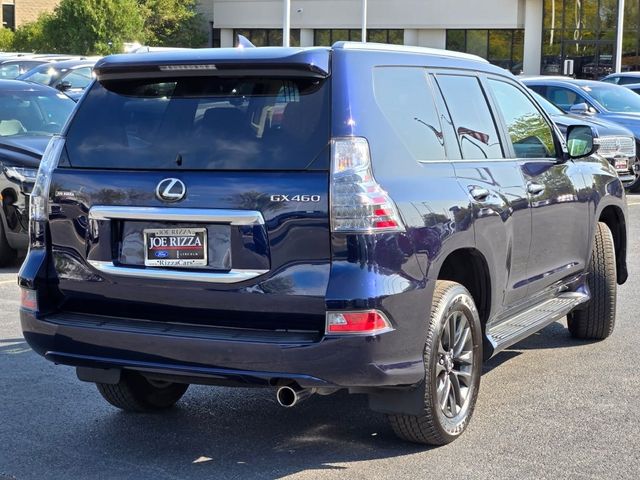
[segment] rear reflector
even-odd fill
[[[393,329],[389,321],[383,313],[377,310],[366,310],[368,311],[346,312],[327,312],[326,317],[326,334],[375,334],[387,332]]]
[[[37,293],[35,290],[21,289],[21,308],[32,311],[38,311]]]

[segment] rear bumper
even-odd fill
[[[185,377],[192,383],[257,386],[269,386],[278,381],[294,381],[303,387],[352,388],[372,389],[378,387],[408,386],[417,384],[425,377],[421,351],[416,351],[413,358],[407,358],[407,352],[398,352],[398,330],[375,336],[341,337],[326,337],[305,333],[244,333],[237,330],[135,321],[80,315],[58,315],[40,319],[30,311],[21,310],[20,316],[25,339],[36,352],[53,362],[66,365],[102,368],[119,368]]]

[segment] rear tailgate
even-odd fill
[[[65,151],[52,179],[50,227],[55,273],[59,281],[55,295],[60,311],[170,322],[278,330],[320,330],[324,329],[325,297],[330,267],[329,176],[329,104],[328,81],[321,78],[272,75],[265,71],[264,75],[242,76],[173,76],[150,79],[110,79],[95,83],[81,104],[67,132]]]

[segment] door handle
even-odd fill
[[[529,182],[527,186],[527,190],[530,194],[535,195],[537,195],[543,193],[545,189],[545,185],[539,184],[540,183]]]
[[[474,199],[478,201],[482,201],[486,199],[490,194],[489,190],[481,187],[475,186],[469,186],[469,190],[470,194]]]

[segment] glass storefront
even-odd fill
[[[524,43],[524,30],[498,29],[494,30],[482,29],[448,29],[446,33],[446,49],[474,54],[487,59],[492,63],[518,74],[522,72]]]
[[[541,68],[542,74],[550,75],[563,74],[565,60],[574,60],[574,75],[578,78],[598,79],[614,70],[618,6],[618,0],[544,0],[542,57]],[[626,0],[625,15],[623,57],[623,71],[640,70],[640,64],[638,51],[640,40],[638,29],[640,22],[639,14],[640,0]]]
[[[338,41],[352,41],[361,42],[361,29],[314,29],[314,46],[329,46]],[[402,45],[404,42],[404,30],[400,29],[367,29],[367,42],[384,43]]]
[[[283,29],[234,29],[233,34],[235,40],[238,34],[244,36],[253,44],[257,47],[268,46],[282,46],[283,42]],[[300,29],[290,29],[290,46],[300,46]]]

